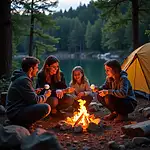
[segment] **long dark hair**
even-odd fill
[[[51,79],[52,80],[50,75],[49,72],[49,68],[45,67],[48,65],[49,66],[53,64],[58,62],[59,64],[59,61],[55,56],[51,55],[47,57],[44,63],[42,68],[41,68],[40,72],[44,73],[46,82],[51,83]],[[59,67],[55,75],[53,75],[53,79],[55,83],[59,82],[61,80],[60,69]]]
[[[120,74],[121,70],[121,66],[119,62],[117,61],[118,60],[113,59],[109,60],[103,64],[105,65],[111,68],[113,69],[111,70],[113,70],[115,74]]]
[[[76,84],[76,80],[74,78],[74,72],[78,70],[79,71],[81,72],[83,76],[82,75],[81,82],[81,83],[85,83],[89,81],[88,80],[86,76],[85,75],[84,70],[81,66],[77,66],[73,68],[71,77],[72,79],[70,82],[70,84]]]

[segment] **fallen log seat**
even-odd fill
[[[121,128],[123,133],[129,136],[135,137],[136,136],[149,136],[150,134],[150,120],[148,120],[146,121],[137,123],[137,124],[126,125]]]

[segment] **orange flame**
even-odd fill
[[[90,115],[87,111],[86,107],[83,105],[87,102],[85,100],[79,99],[78,101],[80,106],[79,110],[78,108],[79,112],[75,112],[73,117],[69,118],[71,117],[67,117],[66,121],[67,123],[72,125],[73,127],[79,125],[81,125],[84,130],[86,130],[86,129],[88,126],[90,122],[92,122],[96,124],[97,124],[101,121],[100,120],[99,118],[95,119],[94,114],[92,115]]]

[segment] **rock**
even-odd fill
[[[132,142],[136,145],[149,144],[150,144],[150,139],[145,137],[134,137],[132,140]]]
[[[21,150],[48,150],[52,149],[53,150],[58,149],[56,150],[60,150],[64,149],[62,147],[58,141],[55,135],[50,132],[50,131],[42,129],[43,128],[37,128],[31,135],[23,139],[21,146]]]
[[[91,150],[91,147],[87,146],[84,146],[82,150]]]
[[[110,149],[119,150],[119,145],[114,141],[110,141],[109,143],[108,141],[108,146]]]
[[[83,131],[83,129],[81,125],[77,125],[79,126],[75,126],[73,129],[74,132],[77,133],[82,133]]]
[[[77,150],[77,148],[72,146],[67,150]]]
[[[67,142],[66,145],[67,147],[71,146],[71,143]]]
[[[59,121],[56,125],[56,126],[54,127],[59,128],[64,124],[66,124],[66,122],[64,121]]]
[[[137,146],[130,140],[127,140],[124,144],[126,149],[133,149]]]
[[[148,146],[146,144],[142,144],[141,147],[143,147],[143,148]]]
[[[100,103],[95,102],[91,102],[89,106],[89,111],[94,112],[99,111],[102,106],[102,104]]]
[[[3,107],[5,106],[0,105],[0,115],[5,115],[6,111],[7,110]]]
[[[125,148],[126,150],[125,145],[119,145],[119,150],[125,150]]]
[[[73,144],[78,144],[80,142],[76,140],[75,141],[74,139]]]
[[[150,107],[146,107],[148,108],[144,108],[142,111],[143,116],[147,118],[149,118],[150,116]]]
[[[56,126],[56,128],[58,128],[62,131],[71,130],[72,129],[72,125],[68,124],[64,121],[62,121],[58,122],[58,124]]]
[[[86,129],[90,132],[96,132],[101,130],[101,128],[99,127],[100,126],[92,122],[90,122],[88,128]]]
[[[13,125],[9,125],[11,126],[0,126],[0,147],[8,148],[12,148],[15,147],[20,146],[21,143],[24,138],[29,136],[30,135],[29,131],[25,128],[21,126]]]
[[[146,121],[137,123],[137,124],[126,125],[121,128],[124,134],[134,137],[137,136],[143,136],[141,137],[145,136],[149,136],[150,134],[150,120],[148,120]]]
[[[62,131],[71,130],[72,129],[72,125],[66,124],[62,124],[64,125],[60,126],[60,130]]]
[[[124,134],[119,137],[123,139],[127,138],[127,135]]]

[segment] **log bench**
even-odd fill
[[[137,123],[137,124],[126,125],[121,128],[124,134],[128,135],[129,136],[135,137],[136,136],[143,136],[141,137],[146,136],[150,136],[150,120],[148,120],[146,121]]]

